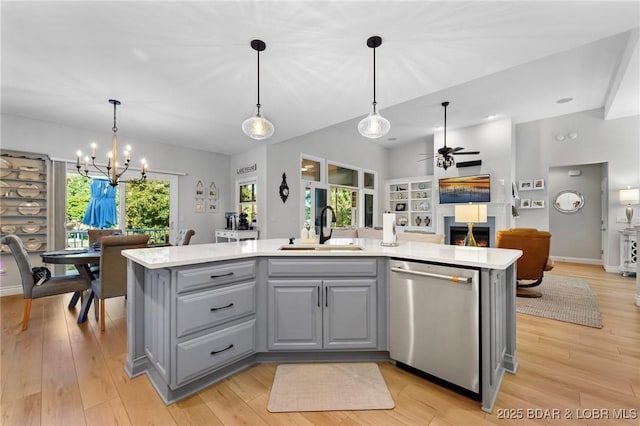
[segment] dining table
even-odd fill
[[[100,260],[100,251],[88,248],[82,249],[67,249],[41,253],[42,261],[49,264],[73,265],[81,276],[85,278],[90,283],[96,278],[94,273],[91,268],[91,264],[99,264]],[[82,305],[77,322],[79,324],[85,322],[87,318],[87,314],[94,296],[90,288],[87,294],[82,301]],[[81,297],[81,291],[75,291],[68,305],[69,309],[74,308]]]

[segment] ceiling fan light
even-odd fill
[[[391,126],[389,121],[378,113],[374,105],[372,112],[366,117],[359,122],[358,126],[358,130],[361,135],[372,139],[379,138],[385,135],[389,132]]]
[[[275,129],[273,124],[267,119],[262,116],[258,107],[256,115],[249,118],[245,120],[242,124],[242,129],[245,134],[251,138],[257,140],[263,140],[268,138],[272,136]]]

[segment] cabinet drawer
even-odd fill
[[[178,297],[177,302],[177,336],[180,337],[191,332],[211,326],[255,312],[255,280],[251,282],[205,291]]]
[[[316,277],[353,276],[377,276],[377,262],[375,258],[363,259],[340,259],[334,258],[326,259],[304,258],[302,259],[270,259],[268,263],[268,273],[270,277],[290,277],[295,276],[299,277],[310,276]]]
[[[177,345],[177,354],[176,385],[184,382],[210,370],[214,370],[244,356],[252,354],[255,350],[255,319],[248,321],[181,343]]]
[[[177,276],[177,292],[181,292],[223,284],[250,279],[255,277],[256,261],[251,259],[250,261],[236,262],[224,264],[218,264],[202,267],[190,268],[178,271]]]

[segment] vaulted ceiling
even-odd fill
[[[113,113],[108,98],[119,99],[118,125],[121,138],[155,141],[227,154],[237,153],[267,143],[276,143],[346,121],[353,121],[353,138],[359,137],[354,124],[368,113],[372,99],[372,52],[366,45],[367,37],[380,34],[384,43],[377,50],[377,100],[382,113],[392,122],[388,136],[371,142],[390,147],[424,137],[442,123],[441,101],[450,100],[448,123],[451,128],[480,123],[489,115],[509,116],[517,123],[604,106],[606,119],[640,114],[640,79],[638,31],[640,24],[640,3],[636,1],[531,1],[467,2],[435,1],[322,2],[243,1],[147,2],[96,1],[86,2],[1,2],[1,89],[3,113],[93,130],[104,130],[107,142]],[[253,141],[241,132],[241,122],[254,113],[256,98],[256,54],[248,44],[254,37],[264,40],[268,47],[260,56],[261,101],[264,115],[274,123],[277,132],[267,141]],[[555,103],[562,98],[574,98],[570,103]],[[78,146],[86,146],[89,141],[78,141]]]

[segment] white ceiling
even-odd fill
[[[366,47],[367,37],[380,34],[384,43],[377,50],[377,98],[381,113],[391,121],[391,133],[376,142],[388,147],[420,139],[442,124],[441,102],[449,99],[448,122],[449,128],[478,124],[490,114],[512,117],[515,123],[606,106],[607,118],[640,114],[638,53],[639,1],[570,1],[566,2],[484,1],[283,2],[279,1],[170,2],[13,2],[1,1],[1,89],[3,113],[105,132],[107,142],[113,119],[109,97],[121,100],[117,121],[121,138],[163,142],[232,155],[265,143],[276,143],[345,121],[358,139],[355,123],[368,113],[372,99],[372,50]],[[248,44],[254,37],[266,41],[267,49],[260,55],[262,112],[276,126],[276,134],[266,142],[253,141],[242,133],[240,124],[253,113],[256,100],[256,54]],[[556,99],[574,97],[571,103],[557,104]],[[79,148],[90,142],[78,140]],[[152,163],[152,153],[145,154]]]

